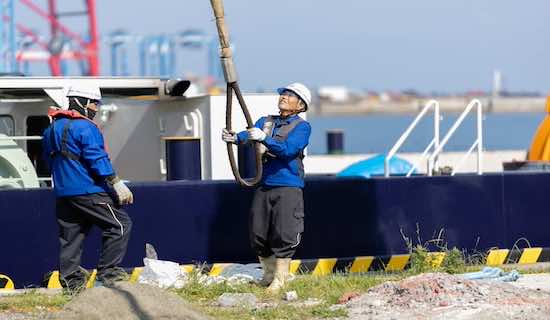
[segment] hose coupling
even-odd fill
[[[222,56],[221,61],[222,67],[223,69],[224,77],[227,83],[232,83],[237,82],[238,78],[235,66],[231,57],[226,58]]]

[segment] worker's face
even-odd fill
[[[100,104],[99,102],[94,100],[90,100],[87,105],[87,115],[90,120],[93,120],[98,110]]]
[[[278,107],[281,112],[290,114],[299,112],[301,107],[299,103],[299,99],[301,99],[295,93],[289,90],[285,90],[280,94]]]

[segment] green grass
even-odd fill
[[[325,276],[299,275],[285,287],[283,291],[296,291],[299,297],[297,301],[287,302],[282,299],[282,294],[278,296],[272,296],[266,293],[265,289],[254,284],[244,284],[232,285],[225,283],[206,285],[200,281],[200,275],[196,272],[190,273],[190,280],[184,288],[173,291],[191,304],[199,311],[209,315],[214,319],[255,320],[286,319],[314,319],[346,317],[346,309],[331,310],[330,307],[337,304],[339,298],[348,293],[365,293],[368,289],[387,281],[397,281],[413,275],[425,272],[441,272],[458,273],[479,271],[485,266],[481,264],[472,265],[464,264],[463,254],[458,249],[447,250],[447,260],[440,266],[436,268],[431,265],[432,260],[424,249],[420,246],[413,249],[410,268],[402,272],[389,273],[385,272],[374,272],[363,274],[333,274]],[[43,295],[33,292],[22,295],[0,298],[0,312],[11,312],[59,311],[71,298],[63,295]],[[224,293],[251,293],[255,295],[260,303],[254,308],[238,307],[224,308],[217,306],[217,299]],[[321,303],[314,306],[298,305],[309,299],[317,299]],[[520,271],[522,273],[550,272],[550,266],[541,269]],[[511,271],[511,267],[499,266],[506,271]]]
[[[202,311],[216,319],[233,319],[237,320],[256,319],[310,319],[342,317],[346,315],[346,311],[341,309],[337,310],[330,310],[331,306],[335,304],[342,295],[353,292],[361,293],[365,292],[370,288],[388,280],[398,280],[403,278],[403,274],[371,273],[363,275],[347,274],[335,274],[324,276],[301,275],[287,285],[283,291],[296,291],[300,299],[290,303],[282,300],[282,296],[271,296],[265,293],[265,289],[253,284],[230,285],[226,283],[216,284],[205,286],[199,282],[197,276],[192,276],[191,280],[184,288],[174,291]],[[232,293],[253,293],[264,306],[251,309],[244,307],[223,308],[216,306],[217,299],[222,294],[227,292]],[[304,306],[298,305],[309,299],[318,299],[321,303],[314,306]]]
[[[59,310],[71,299],[67,296],[63,295],[48,295],[40,294],[32,291],[21,295],[0,297],[0,312],[6,311],[23,312],[33,312],[39,310],[45,310],[54,311]]]

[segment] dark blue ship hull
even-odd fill
[[[444,238],[449,247],[484,250],[493,247],[510,248],[519,238],[526,237],[533,246],[550,247],[550,213],[548,209],[550,174],[531,173],[498,174],[431,177],[355,179],[327,177],[307,179],[305,193],[306,220],[303,242],[295,258],[345,257],[405,253],[407,248],[400,231],[415,241],[418,225],[421,241],[427,241],[444,228]],[[154,244],[159,254],[159,258],[183,263],[198,262],[255,262],[255,257],[248,243],[248,211],[253,191],[241,188],[232,181],[200,181],[196,182],[167,182],[130,184],[136,199],[135,204],[127,208],[135,224],[124,267],[142,266],[145,242]],[[1,246],[0,271],[13,279],[17,287],[41,284],[44,273],[57,269],[58,244],[55,217],[55,198],[51,189],[0,190],[0,242]],[[83,265],[93,269],[98,259],[100,236],[96,229],[86,243]]]

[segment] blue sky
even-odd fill
[[[276,1],[256,0],[224,0],[229,31],[237,47],[237,67],[243,88],[271,88],[287,82],[300,81],[314,87],[325,85],[346,85],[356,89],[389,90],[415,89],[425,92],[439,91],[456,92],[471,90],[487,90],[491,89],[493,69],[499,69],[503,73],[505,89],[516,91],[526,90],[547,93],[550,85],[550,42],[546,39],[550,33],[550,1],[540,0],[515,1],[509,0],[427,0],[421,1],[399,0],[370,1],[362,0],[280,0]],[[101,34],[106,34],[120,27],[136,35],[146,35],[178,32],[191,28],[202,29],[211,34],[216,33],[209,0],[171,0],[140,1],[124,0],[97,0],[97,11]],[[180,57],[182,73],[187,72],[198,74],[206,72],[206,52],[185,50]],[[18,19],[28,25],[34,25],[43,29],[33,14],[20,10]],[[109,72],[109,60],[105,46],[102,52],[104,74]],[[44,8],[46,1],[34,0]],[[136,61],[131,61],[132,68],[137,71]],[[59,1],[60,5],[67,6],[67,1]]]

